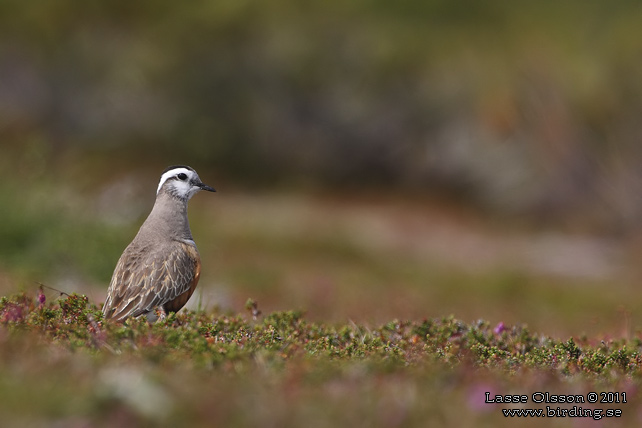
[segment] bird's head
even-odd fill
[[[157,191],[157,196],[164,192],[174,197],[187,201],[195,194],[201,190],[215,192],[215,189],[203,183],[194,169],[188,166],[182,165],[169,166],[164,170],[161,176]]]

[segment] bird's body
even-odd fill
[[[203,184],[194,170],[185,166],[173,166],[165,170],[159,183],[156,200],[153,209],[135,237],[120,257],[113,274],[103,310],[104,318],[120,322],[131,316],[136,317],[144,315],[150,320],[155,319],[156,311],[161,313],[176,312],[185,305],[193,293],[199,281],[201,268],[200,257],[190,231],[187,214],[187,204],[189,199],[200,190],[214,191],[214,189]]]

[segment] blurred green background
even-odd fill
[[[190,210],[192,229],[205,264],[199,292],[190,305],[240,311],[249,296],[264,310],[303,309],[314,320],[376,322],[454,315],[460,319],[526,324],[547,334],[634,335],[641,322],[639,278],[642,159],[642,4],[631,1],[610,2],[400,1],[197,1],[186,4],[172,1],[0,1],[0,292],[36,289],[36,280],[65,291],[85,293],[102,303],[114,264],[151,208],[159,173],[169,164],[186,163],[220,192],[194,197]]]

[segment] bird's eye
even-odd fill
[[[184,173],[179,173],[177,176],[177,178],[181,180],[185,180],[187,179],[187,175]]]

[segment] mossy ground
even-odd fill
[[[639,422],[637,391],[642,377],[641,340],[592,341],[586,338],[553,339],[519,326],[492,325],[484,321],[465,323],[454,318],[391,321],[373,328],[353,323],[330,325],[307,321],[301,312],[287,311],[261,315],[255,303],[248,302],[248,313],[232,314],[184,311],[153,324],[132,318],[122,325],[104,321],[98,306],[82,295],[72,294],[49,302],[41,295],[19,294],[0,298],[0,389],[3,426],[293,426],[425,426],[433,422],[445,426],[495,426],[504,424],[503,408],[572,408],[569,404],[532,403],[535,392],[569,395],[609,392],[625,393],[627,402],[583,404],[587,408],[622,409],[622,417],[609,419],[608,426],[633,426]],[[530,404],[487,404],[486,394],[526,394]],[[541,425],[539,418],[520,418],[523,426]],[[547,418],[548,423],[564,425],[569,418]]]

